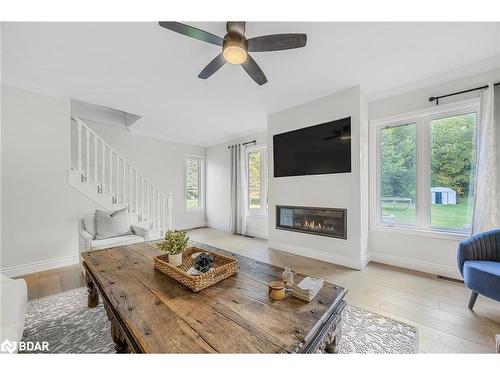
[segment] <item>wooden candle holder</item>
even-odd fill
[[[284,283],[279,281],[269,282],[269,297],[272,299],[279,300],[284,298],[285,296],[285,292]]]

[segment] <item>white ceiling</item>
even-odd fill
[[[59,95],[67,95],[80,100],[137,114],[143,117],[134,125],[137,133],[188,143],[207,145],[265,128],[267,115],[359,84],[369,97],[394,88],[500,56],[500,23],[318,23],[248,22],[246,34],[248,38],[272,33],[299,32],[308,33],[308,43],[304,49],[252,54],[270,81],[264,86],[257,86],[240,66],[226,65],[206,81],[196,78],[202,68],[220,52],[220,48],[166,30],[153,23],[5,23],[2,30],[2,81],[13,86]],[[225,35],[225,22],[190,24],[221,36]]]

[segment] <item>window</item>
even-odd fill
[[[372,197],[375,203],[373,220],[376,225],[461,233],[470,233],[471,229],[474,179],[476,164],[476,128],[479,110],[477,100],[469,100],[464,102],[445,105],[391,119],[378,121],[374,123],[376,162],[372,166],[375,170]]]
[[[416,123],[396,125],[381,129],[380,134],[380,159],[381,169],[380,173],[381,189],[380,201],[381,211],[381,222],[389,224],[399,223],[404,224],[415,224],[416,212],[415,208],[416,194]]]
[[[201,156],[194,156],[188,155],[185,160],[185,208],[190,211],[203,209],[203,176],[204,178],[203,167],[204,158]]]
[[[247,202],[248,212],[254,214],[267,214],[267,193],[268,189],[267,168],[267,150],[266,146],[249,147],[246,152],[248,185],[247,186]]]
[[[462,114],[434,119],[430,121],[431,131],[431,227],[448,229],[457,231],[470,232],[472,220],[473,186],[475,168],[476,144],[476,134],[477,112]]]

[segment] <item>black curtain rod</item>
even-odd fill
[[[489,85],[486,85],[482,86],[457,92],[452,93],[440,96],[433,96],[429,98],[429,102],[431,102],[436,101],[436,105],[439,105],[439,101],[440,99],[448,97],[462,94],[479,90],[486,89],[490,86]],[[500,85],[500,82],[498,82],[493,84],[496,86]]]
[[[240,144],[243,146],[250,144],[255,144],[256,142],[256,140],[251,140],[253,141],[250,141],[242,143]],[[228,146],[228,150],[229,149],[232,147],[238,145],[236,144],[237,145],[232,145]]]

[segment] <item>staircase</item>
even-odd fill
[[[128,206],[133,224],[149,228],[151,240],[162,238],[166,230],[172,228],[172,195],[163,193],[122,157],[108,144],[85,124],[81,119],[73,117],[71,121],[71,161],[69,177],[69,184],[107,211],[115,211]]]

